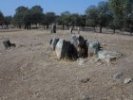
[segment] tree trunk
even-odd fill
[[[63,29],[64,31],[64,23],[62,27]]]
[[[99,34],[100,33],[102,33],[102,26],[100,26]]]
[[[46,28],[49,29],[49,26],[48,23]]]
[[[115,30],[116,30],[114,26],[113,31],[114,35],[115,34]]]

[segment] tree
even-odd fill
[[[4,18],[4,22],[8,29],[8,25],[11,24],[12,20],[12,16],[7,16]]]
[[[56,19],[56,16],[54,12],[47,12],[45,15],[45,21],[44,21],[47,26],[48,29],[49,27],[49,25],[53,23],[55,23]]]
[[[109,5],[108,7],[108,2],[105,2],[103,1],[99,3],[97,8],[98,10],[98,20],[99,30],[100,28],[99,32],[102,33],[102,28],[106,26],[107,26],[108,22],[109,22],[108,18],[110,14]]]
[[[25,23],[24,21],[26,20],[24,20],[28,13],[29,13],[29,9],[27,7],[21,6],[17,8],[16,11],[16,12],[13,19],[14,19],[14,23],[17,27],[22,28],[23,25],[24,27]]]
[[[62,15],[59,17],[60,24],[63,25],[63,30],[65,27],[66,25],[68,29],[71,22],[71,16],[70,12],[66,11],[60,14]]]
[[[95,30],[96,25],[97,27],[98,21],[98,10],[96,6],[89,6],[91,7],[87,8],[86,13],[86,23],[89,27],[90,26],[94,27],[94,32]]]
[[[31,20],[32,24],[35,24],[37,29],[37,24],[40,24],[43,19],[43,10],[40,6],[36,5],[37,6],[34,6],[30,9],[31,17],[32,15]]]
[[[113,24],[114,28],[122,28],[123,24],[124,12],[123,14],[124,10],[124,6],[125,2],[126,1],[128,0],[109,0],[109,3],[111,10],[113,14]]]

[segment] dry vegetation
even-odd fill
[[[48,31],[40,30],[30,30],[28,31],[24,30],[19,31],[5,32],[0,32],[0,100],[133,100],[133,82],[127,84],[123,84],[123,79],[129,77],[133,78],[133,37],[127,36],[107,34],[103,34],[88,32],[80,32],[86,39],[90,39],[92,40],[96,39],[100,41],[104,47],[104,48],[112,50],[116,50],[123,53],[123,57],[116,61],[111,64],[96,62],[93,57],[88,57],[90,58],[85,59],[83,64],[79,65],[78,61],[74,62],[68,61],[62,61],[64,60],[58,61],[55,55],[49,47],[49,40],[54,36],[58,36],[62,38],[69,39],[71,35],[66,31],[58,31],[57,34],[52,34]],[[2,42],[5,38],[9,38],[12,42],[16,43],[17,48],[13,48],[6,50],[4,48]],[[113,80],[112,76],[118,72],[122,72],[123,74],[120,81]],[[86,79],[90,79],[87,81],[80,81]]]

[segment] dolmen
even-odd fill
[[[7,39],[3,41],[3,46],[4,44],[5,49],[8,49],[12,47],[16,47],[16,44],[15,43],[11,43],[9,39]]]
[[[76,60],[80,58],[85,58],[89,56],[95,56],[98,60],[99,62],[99,60],[109,62],[120,57],[121,55],[122,54],[114,51],[105,50],[101,45],[100,42],[96,40],[94,41],[92,41],[84,39],[84,37],[79,34],[72,34],[71,37],[70,41],[69,41],[55,37],[50,40],[50,45],[51,49],[55,52],[57,57],[60,61],[60,59],[65,59]]]

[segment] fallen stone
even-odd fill
[[[123,83],[126,84],[128,84],[133,81],[132,78],[125,78]]]
[[[98,59],[99,59],[108,63],[121,57],[122,54],[118,52],[114,51],[102,50],[100,50],[97,55]]]

